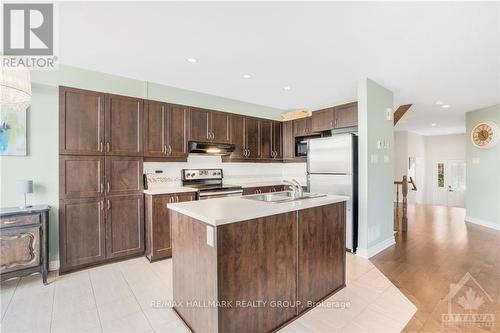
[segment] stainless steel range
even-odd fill
[[[181,171],[182,183],[183,186],[192,187],[198,189],[197,194],[197,200],[201,200],[220,197],[235,196],[242,196],[243,191],[241,186],[229,185],[223,185],[223,173],[222,169],[184,169]]]

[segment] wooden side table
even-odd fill
[[[49,215],[50,207],[46,205],[37,205],[25,209],[17,208],[4,208],[0,209],[0,277],[2,281],[15,277],[30,275],[39,271],[42,275],[43,283],[47,285],[48,265],[48,247]]]

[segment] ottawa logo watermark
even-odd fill
[[[448,312],[441,314],[441,318],[442,324],[446,326],[479,327],[492,327],[495,323],[495,314],[488,311],[486,307],[494,301],[470,273],[466,273],[457,284],[451,284],[446,298],[448,305]]]
[[[43,70],[51,70],[56,68],[58,58],[56,55],[57,46],[56,29],[57,7],[52,3],[10,3],[3,3],[3,44],[2,67],[9,68],[25,67],[30,69]]]

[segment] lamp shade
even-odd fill
[[[31,91],[30,73],[28,69],[24,67],[10,68],[2,67],[0,74],[0,102],[2,106],[7,106],[11,109],[18,110],[25,110],[30,105],[32,92]]]
[[[23,194],[32,193],[33,193],[33,181],[31,180],[19,180],[18,182],[18,186],[17,186],[19,193]]]

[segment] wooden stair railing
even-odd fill
[[[407,231],[407,224],[408,220],[407,219],[408,187],[408,183],[412,184],[413,188],[412,190],[416,190],[416,186],[412,178],[410,177],[410,183],[408,180],[408,176],[403,176],[402,181],[394,181],[394,185],[396,185],[396,205],[395,209],[394,228],[395,232],[399,230],[399,188],[401,185],[402,203],[402,216],[401,231]]]
[[[394,113],[393,117],[394,121],[394,127],[397,123],[404,115],[410,108],[413,105],[411,104],[405,104],[407,105],[402,105],[398,107],[398,108]]]

